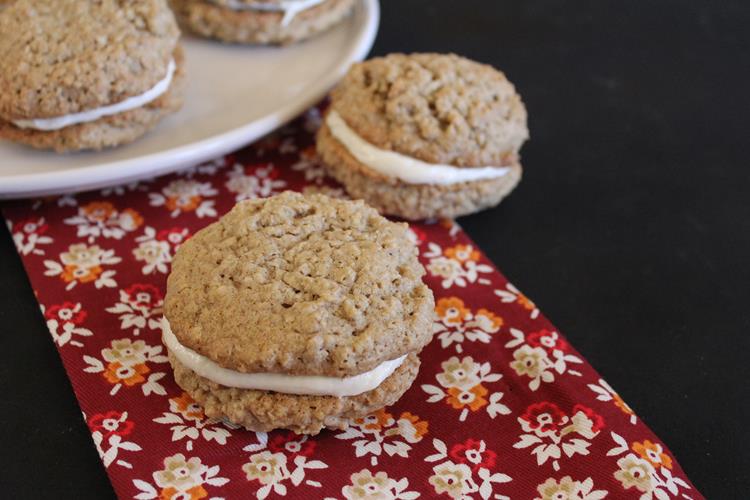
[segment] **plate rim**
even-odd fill
[[[317,81],[309,92],[302,94],[300,98],[289,101],[274,111],[254,121],[213,136],[173,148],[141,156],[91,166],[71,168],[58,172],[46,172],[16,175],[5,178],[0,177],[0,199],[14,199],[79,192],[124,184],[145,178],[160,176],[192,166],[238,149],[284,125],[321,99],[343,76],[352,63],[363,60],[374,44],[380,21],[380,8],[378,0],[361,0],[359,6],[366,23],[335,70]],[[111,170],[131,170],[127,175],[117,176],[116,180],[112,178]],[[83,174],[87,177],[86,182],[81,182]]]

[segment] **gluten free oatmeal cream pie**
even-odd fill
[[[165,0],[98,0],[17,0],[0,11],[0,137],[42,149],[54,149],[60,152],[104,148],[131,142],[149,130],[164,116],[177,110],[181,106],[182,52],[178,44],[179,31],[174,17]]]
[[[354,0],[170,0],[183,25],[198,35],[232,43],[271,44],[284,44],[303,40],[329,29],[346,17],[353,8]]]
[[[177,383],[203,407],[208,416],[227,419],[257,432],[283,427],[299,433],[317,434],[322,428],[345,428],[348,419],[362,417],[399,399],[417,377],[420,350],[430,341],[434,298],[421,279],[424,273],[406,224],[388,221],[362,202],[287,192],[272,198],[240,202],[224,218],[200,231],[179,248],[168,280],[163,337]]]
[[[354,65],[332,93],[331,104],[317,137],[317,150],[329,173],[343,184],[352,197],[363,199],[383,213],[410,219],[460,216],[498,204],[520,181],[522,169],[518,152],[528,135],[526,110],[514,87],[502,73],[489,66],[454,55],[453,54],[393,54]]]

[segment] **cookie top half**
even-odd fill
[[[492,67],[452,54],[393,54],[355,64],[332,93],[331,106],[357,134],[378,148],[393,151],[431,163],[458,166],[502,166],[513,162],[522,144],[528,137],[526,110],[514,87],[503,74]]]
[[[364,203],[288,192],[271,198],[241,202],[217,222],[201,230],[178,250],[169,278],[164,313],[178,342],[228,369],[250,373],[264,372],[303,375],[352,376],[371,370],[383,362],[421,349],[430,339],[434,302],[432,293],[421,280],[424,273],[407,225],[388,221]]]
[[[164,78],[179,36],[179,30],[165,0],[17,0],[0,12],[0,53],[2,57],[2,70],[0,74],[0,117],[7,120],[55,117],[105,106],[145,92]]]

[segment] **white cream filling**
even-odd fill
[[[165,77],[150,89],[142,94],[133,96],[114,104],[76,113],[50,118],[44,118],[16,120],[12,122],[15,126],[25,129],[34,129],[44,131],[58,130],[73,125],[94,121],[106,116],[109,116],[141,107],[156,99],[167,91],[172,81],[176,67],[175,60],[170,60]]]
[[[186,347],[179,342],[173,333],[166,318],[164,318],[162,339],[167,348],[175,355],[179,362],[202,377],[224,386],[245,389],[264,390],[296,395],[353,396],[367,392],[376,388],[404,362],[406,355],[382,363],[370,371],[351,377],[340,378],[327,376],[302,376],[273,373],[244,373],[222,367],[213,361]]]
[[[368,142],[351,129],[336,111],[330,109],[326,118],[326,123],[332,134],[359,162],[376,171],[387,176],[397,178],[409,184],[424,184],[443,185],[501,177],[505,175],[510,171],[510,167],[457,167],[449,165],[435,164],[428,163],[396,152],[380,149]]]
[[[253,10],[262,11],[283,12],[282,26],[287,26],[298,13],[313,7],[323,2],[325,0],[283,0],[277,3],[262,3],[260,2],[246,3],[239,0],[228,0],[227,7],[233,10]]]

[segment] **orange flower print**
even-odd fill
[[[463,300],[457,297],[446,297],[438,300],[435,310],[437,314],[446,325],[459,325],[471,318],[471,312],[464,304]]]
[[[70,290],[79,283],[93,283],[97,289],[104,287],[113,287],[117,285],[113,277],[117,272],[104,266],[121,262],[121,258],[116,256],[113,250],[105,250],[96,245],[88,245],[84,243],[77,243],[69,246],[68,250],[60,253],[59,260],[44,260],[45,276],[57,276],[67,284],[66,290]]]
[[[186,458],[183,454],[179,453],[164,459],[164,469],[153,473],[153,477],[157,485],[161,490],[160,499],[179,500],[188,500],[201,499],[208,496],[203,486],[204,482],[212,483],[203,477],[208,468],[198,457]],[[221,478],[223,483],[227,482],[226,478]]]
[[[129,208],[122,211],[120,215],[121,222],[123,226],[126,226],[129,230],[133,230],[139,227],[143,224],[144,220],[142,216],[136,211]]]
[[[122,383],[129,387],[142,383],[146,380],[143,375],[147,374],[151,371],[145,363],[130,366],[124,365],[118,362],[110,362],[103,374],[103,375],[107,381],[114,385]]]
[[[354,421],[356,425],[361,426],[363,430],[376,431],[380,431],[384,428],[392,425],[394,421],[392,415],[383,409],[381,409],[365,417],[356,419]]]
[[[643,442],[633,442],[632,447],[633,451],[637,453],[642,458],[650,463],[657,470],[662,466],[672,470],[672,460],[664,451],[661,445],[645,439]]]
[[[525,310],[532,311],[536,309],[536,305],[526,296],[522,293],[520,291],[517,295],[517,301]]]
[[[484,398],[488,393],[487,389],[480,384],[468,390],[462,390],[458,388],[452,387],[448,389],[448,396],[445,401],[455,409],[461,409],[468,406],[469,409],[474,412],[482,408],[487,404],[487,400]]]
[[[185,491],[181,491],[173,487],[169,487],[162,490],[159,497],[160,500],[199,500],[207,497],[209,495],[201,485],[199,485]]]
[[[149,193],[150,203],[151,206],[163,206],[170,211],[172,217],[177,217],[179,214],[189,212],[200,218],[217,215],[214,206],[215,201],[207,199],[218,194],[217,190],[213,188],[210,183],[203,183],[190,179],[176,179],[171,182],[158,193],[153,192]],[[205,167],[214,168],[207,165]]]
[[[445,256],[463,263],[469,261],[478,262],[480,258],[480,252],[471,245],[460,245],[460,244],[453,247],[446,248],[444,252]]]
[[[65,219],[65,223],[77,226],[77,233],[79,237],[87,236],[90,243],[99,237],[121,239],[126,232],[134,231],[143,224],[143,219],[138,212],[130,208],[120,211],[111,203],[107,201],[94,201],[80,207],[76,216]]]
[[[529,312],[530,317],[534,319],[538,317],[539,311],[535,304],[529,298],[510,283],[506,283],[505,288],[495,290],[494,294],[500,297],[503,303],[516,303],[525,310]]]
[[[76,281],[83,283],[86,283],[94,281],[100,276],[103,270],[100,266],[88,267],[82,267],[75,265],[66,265],[63,270],[60,276],[62,280],[68,283]]]
[[[417,416],[409,412],[403,412],[399,418],[398,423],[398,428],[391,429],[385,433],[388,435],[399,435],[406,439],[408,442],[415,443],[420,441],[428,432],[429,422],[421,419]]]
[[[81,213],[86,216],[89,220],[101,222],[107,221],[115,212],[115,208],[112,203],[103,201],[93,201],[81,207]]]
[[[504,323],[502,318],[485,308],[480,308],[474,313],[459,297],[446,297],[438,300],[435,308],[437,319],[433,325],[433,332],[440,341],[441,347],[445,348],[454,344],[457,353],[463,353],[462,343],[466,341],[475,342],[490,343],[491,334],[498,332]]]
[[[504,324],[504,320],[499,316],[488,310],[483,308],[481,308],[476,312],[476,316],[479,321],[480,317],[486,318],[486,320],[491,326],[491,331],[497,331]]]
[[[196,403],[188,393],[184,392],[178,397],[170,398],[170,405],[174,411],[179,412],[184,418],[195,421],[200,421],[204,420],[205,416],[204,412],[201,406]]]
[[[634,415],[633,411],[617,393],[613,393],[612,396],[615,406],[619,408],[622,412],[628,415]]]
[[[171,196],[166,198],[165,206],[171,211],[178,210],[184,212],[194,211],[199,206],[202,201],[202,197],[198,195],[191,196]]]

